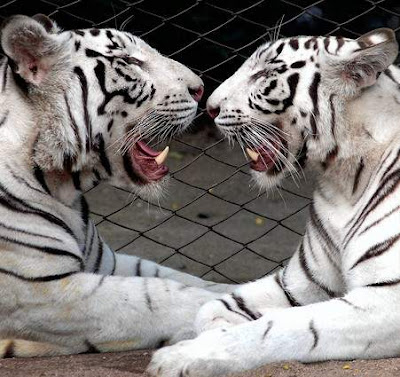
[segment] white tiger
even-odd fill
[[[39,15],[34,17],[15,16],[4,22],[1,34],[1,46],[6,55],[0,62],[0,357],[47,355],[120,350],[149,347],[186,338],[192,334],[195,315],[203,303],[218,296],[214,291],[228,291],[229,287],[213,284],[136,257],[114,254],[102,240],[88,216],[88,207],[82,192],[103,179],[146,197],[159,195],[167,181],[168,168],[163,164],[168,150],[161,152],[153,151],[145,142],[161,133],[172,134],[186,128],[194,118],[203,90],[202,80],[181,64],[161,55],[137,37],[111,29],[76,30],[63,32],[47,17]]]
[[[196,321],[199,337],[156,352],[149,368],[150,375],[166,377],[184,376],[209,377],[254,368],[266,363],[285,360],[308,362],[335,359],[380,358],[400,356],[400,179],[400,69],[391,65],[397,56],[398,48],[393,30],[379,29],[353,40],[336,37],[301,37],[282,39],[262,45],[235,74],[218,87],[208,100],[208,109],[216,124],[223,133],[248,148],[254,180],[263,188],[276,187],[286,174],[306,163],[319,173],[319,182],[315,192],[305,235],[287,266],[275,274],[240,287],[231,294],[207,304],[201,309]]]

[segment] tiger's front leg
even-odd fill
[[[196,320],[196,328],[198,333],[217,328],[225,328],[258,319],[264,315],[269,313],[271,309],[301,306],[328,300],[342,295],[344,287],[343,279],[338,266],[338,262],[329,254],[328,247],[320,243],[314,233],[315,229],[310,222],[301,244],[286,267],[269,276],[250,283],[239,286],[232,293],[207,303],[201,308]],[[317,264],[321,262],[324,266],[324,270]],[[318,262],[313,256],[318,253]]]
[[[200,307],[206,302],[217,297],[217,294],[202,289],[194,288],[166,279],[106,276],[84,273],[74,273],[69,276],[50,276],[42,280],[16,283],[17,276],[8,276],[3,278],[2,285],[6,285],[8,290],[13,289],[14,302],[5,303],[0,314],[0,334],[3,338],[28,340],[55,345],[51,352],[60,349],[62,353],[79,353],[89,351],[118,351],[154,347],[164,344],[171,344],[194,335],[194,318]]]
[[[149,367],[150,376],[165,377],[191,376],[202,377],[213,377],[235,372],[256,368],[267,363],[288,360],[296,360],[302,362],[310,362],[334,359],[345,360],[360,358],[381,358],[398,356],[400,347],[400,338],[394,335],[400,332],[400,285],[398,281],[386,284],[375,284],[355,289],[344,297],[310,305],[280,309],[272,309],[260,319],[225,329],[217,329],[205,332],[195,339],[179,343],[156,352]]]

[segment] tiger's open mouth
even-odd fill
[[[160,152],[153,149],[143,141],[138,141],[128,150],[133,169],[140,179],[141,183],[145,184],[148,183],[158,181],[165,177],[169,173],[169,168],[164,163],[167,157],[169,150],[168,146],[162,151]]]
[[[256,171],[260,172],[264,172],[268,173],[280,166],[279,156],[281,153],[282,145],[282,141],[275,141],[271,140],[268,145],[262,145],[256,148],[246,148],[246,151],[251,160],[250,164],[250,168]]]

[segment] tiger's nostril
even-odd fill
[[[196,102],[199,102],[201,99],[203,95],[204,91],[204,86],[202,85],[196,88],[188,88],[190,94]]]
[[[220,111],[220,107],[212,108],[214,107],[208,106],[207,107],[207,111],[211,118],[214,119],[219,115]]]

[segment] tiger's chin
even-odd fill
[[[151,182],[144,185],[140,186],[135,190],[137,195],[143,199],[150,201],[157,201],[164,197],[168,191],[170,176],[168,175],[157,181]]]
[[[251,169],[251,175],[253,180],[256,184],[261,190],[269,191],[273,190],[279,186],[286,176],[287,175],[282,172],[278,173],[273,173],[269,174],[265,172],[262,172]]]

